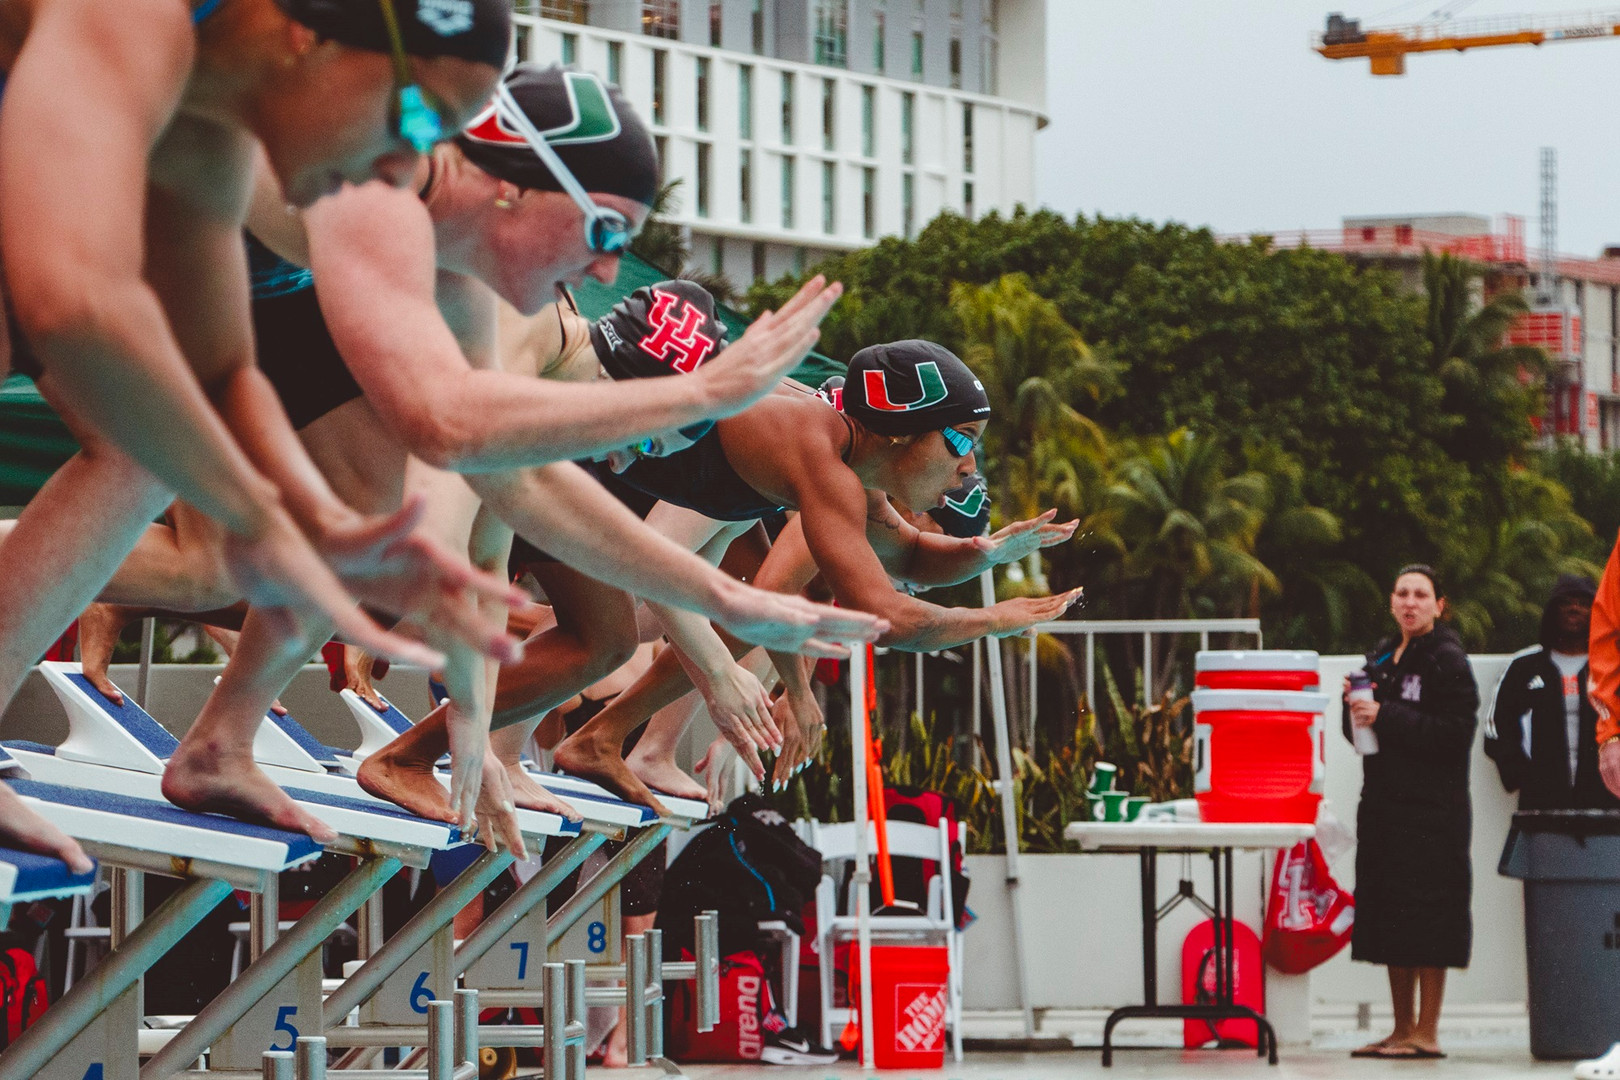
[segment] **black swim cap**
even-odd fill
[[[843,411],[843,388],[846,382],[845,376],[840,375],[828,376],[815,393],[838,411]]]
[[[501,69],[507,61],[512,31],[511,0],[392,0],[406,54],[421,58],[454,57]],[[393,51],[380,0],[275,0],[285,15],[325,38],[356,48],[387,54]]]
[[[930,508],[927,512],[949,537],[970,538],[983,535],[988,531],[990,519],[990,499],[986,480],[980,473],[973,473],[957,488],[945,494],[945,506]]]
[[[615,380],[654,377],[690,373],[725,347],[726,326],[717,318],[714,298],[701,286],[688,280],[668,280],[636,290],[590,326],[590,339],[603,368]],[[712,419],[679,429],[681,433],[694,442],[714,426]]]
[[[587,192],[618,195],[650,207],[657,193],[659,177],[658,162],[651,136],[624,96],[593,74],[521,63],[505,76],[505,85],[533,126],[540,132]],[[560,192],[564,190],[556,177],[532,150],[522,134],[505,125],[493,103],[454,140],[468,160],[492,176],[527,189]]]
[[[843,411],[876,434],[897,436],[912,435],[989,418],[990,404],[981,383],[957,356],[935,343],[913,339],[866,347],[855,354],[850,363],[847,383],[843,389]]]

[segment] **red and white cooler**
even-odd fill
[[[1325,729],[1323,716],[1330,700],[1326,694],[1283,690],[1198,689],[1191,694],[1195,720],[1194,787],[1202,820],[1210,822],[1315,822],[1325,782]]]
[[[1206,689],[1244,689],[1306,691],[1316,690],[1319,685],[1319,653],[1312,651],[1265,650],[1239,650],[1225,651],[1205,650],[1197,653],[1195,659],[1195,686]]]

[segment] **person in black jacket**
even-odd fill
[[[1344,733],[1349,739],[1353,728],[1368,728],[1376,736],[1377,751],[1363,757],[1364,780],[1357,818],[1356,903],[1352,958],[1388,966],[1395,1023],[1390,1036],[1355,1051],[1352,1056],[1407,1059],[1440,1057],[1437,1032],[1447,968],[1468,966],[1471,946],[1471,895],[1469,761],[1479,700],[1468,658],[1456,633],[1440,622],[1445,596],[1432,569],[1422,564],[1403,567],[1391,593],[1391,610],[1400,631],[1369,653],[1366,669],[1373,682],[1374,699],[1347,702]],[[1417,990],[1421,990],[1421,1013],[1415,1013]]]
[[[1597,715],[1587,695],[1587,657],[1592,605],[1597,585],[1588,577],[1566,574],[1559,577],[1543,614],[1538,644],[1516,654],[1498,682],[1484,741],[1485,752],[1496,764],[1507,791],[1519,791],[1519,809],[1620,809],[1620,801],[1605,788],[1599,772],[1595,734]]]

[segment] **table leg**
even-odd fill
[[[1157,956],[1156,937],[1157,915],[1156,888],[1156,848],[1149,847],[1141,850],[1141,864],[1143,955],[1144,1004],[1151,1007],[1157,1005]]]

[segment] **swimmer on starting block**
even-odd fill
[[[346,191],[307,212],[301,237],[281,211],[261,233],[311,264],[314,278],[257,303],[260,356],[310,452],[345,497],[362,510],[397,506],[407,453],[469,471],[466,481],[446,476],[428,501],[440,535],[465,546],[480,496],[496,511],[588,572],[716,619],[746,638],[781,648],[839,652],[818,638],[862,639],[876,633],[877,620],[746,587],[647,530],[574,464],[518,469],[513,466],[620,448],[693,419],[735,412],[765,393],[806,353],[837,290],[813,286],[737,342],[735,356],[675,394],[591,380],[584,386],[558,386],[494,369],[496,297],[529,310],[586,272],[611,281],[632,223],[644,218],[657,182],[651,140],[627,105],[593,77],[521,65],[506,78],[507,99],[533,127],[566,132],[588,121],[603,129],[576,146],[561,138],[562,160],[546,166],[526,140],[500,134],[514,113],[493,112],[421,164],[415,194],[372,186]],[[269,702],[325,636],[326,627],[292,633],[271,616],[248,613],[237,655],[168,767],[165,792],[180,805],[208,807],[319,833],[320,824],[297,810],[250,762],[251,737]],[[453,646],[447,677],[454,711],[453,794],[449,806],[429,769],[415,770],[406,783],[375,767],[364,778],[374,792],[422,812],[467,823],[511,810],[501,777],[482,812],[478,807],[487,720],[481,658]],[[620,216],[618,241],[586,225],[601,222],[545,176],[571,158],[600,190],[583,198]],[[297,282],[296,266],[277,275]],[[504,564],[504,549],[485,560]]]
[[[510,9],[505,0],[469,0],[450,21],[425,0],[205,0],[194,9],[182,0],[5,0],[0,26],[0,243],[11,330],[0,368],[27,370],[79,440],[81,450],[34,497],[0,551],[0,708],[7,704],[33,662],[94,595],[175,491],[225,525],[227,566],[242,592],[297,619],[318,613],[388,656],[432,662],[435,651],[378,628],[349,598],[335,571],[377,606],[404,614],[426,610],[442,626],[455,621],[464,585],[505,595],[412,532],[417,510],[374,522],[347,510],[319,481],[252,362],[245,265],[238,233],[249,197],[255,148],[262,145],[289,198],[306,205],[347,181],[404,179],[421,152],[475,114],[499,76],[510,38]],[[484,631],[499,655],[511,655],[504,633]]]

